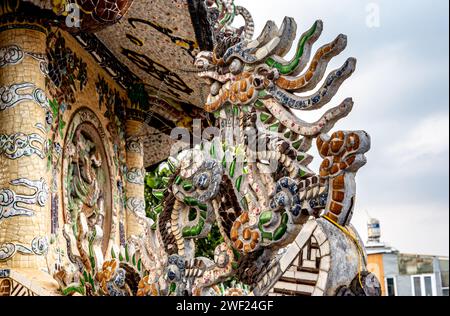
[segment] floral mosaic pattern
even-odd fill
[[[51,91],[51,95],[57,96],[57,100],[59,104],[63,104],[70,109],[72,104],[76,102],[76,91],[82,91],[86,85],[88,80],[87,71],[87,64],[76,54],[72,50],[66,46],[65,40],[61,33],[52,33],[48,36],[47,43],[47,51],[49,74],[49,86]]]

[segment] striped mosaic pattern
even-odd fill
[[[20,283],[12,279],[7,278],[9,279],[0,279],[0,296],[38,296],[38,295]]]
[[[282,276],[271,291],[271,294],[277,295],[300,296],[311,296],[314,291],[316,285],[319,277],[321,256],[319,244],[314,236],[310,240],[300,252],[288,269]]]

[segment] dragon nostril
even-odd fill
[[[173,271],[169,271],[168,276],[168,277],[171,281],[175,280],[176,276],[176,275]]]
[[[278,73],[276,71],[272,71],[267,74],[267,79],[271,81],[276,80],[278,76]]]
[[[253,83],[254,86],[256,87],[260,87],[262,84],[262,80],[259,78],[254,78]]]

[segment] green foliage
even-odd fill
[[[145,180],[146,213],[148,217],[152,219],[156,222],[159,215],[163,209],[164,198],[165,198],[169,183],[175,172],[175,168],[170,160],[160,164],[160,165],[153,170],[147,173]],[[224,242],[224,240],[217,225],[214,225],[207,237],[203,239],[196,240],[196,257],[205,257],[214,260],[214,252],[217,246]],[[193,211],[189,218],[194,219],[196,215]]]
[[[177,287],[175,283],[172,283],[170,284],[169,295],[176,292],[176,289]]]
[[[212,227],[211,231],[206,238],[202,239],[196,240],[196,257],[203,257],[208,258],[212,260],[214,260],[214,252],[217,246],[218,246],[225,241],[221,234],[219,228],[217,224]]]
[[[80,283],[75,283],[71,284],[67,287],[60,289],[63,296],[71,296],[77,293],[82,295],[86,295],[86,287],[88,283],[95,293],[95,289],[96,289],[94,280],[91,274],[86,272],[84,269],[82,275],[80,279]]]
[[[149,108],[150,103],[148,94],[143,83],[134,83],[128,90],[128,96],[133,105],[134,106],[144,111],[148,110]]]
[[[63,131],[66,125],[66,122],[62,119],[64,111],[65,111],[65,106],[59,104],[57,100],[53,99],[54,100],[49,100],[49,103],[54,120],[55,128],[59,133],[61,139],[63,139],[64,135]]]
[[[156,222],[159,214],[162,212],[165,195],[169,185],[169,183],[175,171],[175,167],[168,161],[162,163],[157,167],[153,170],[147,173],[145,179],[145,189],[146,211],[146,215],[150,218]]]
[[[130,259],[128,249],[128,245],[125,245],[125,259],[127,263],[131,260]]]
[[[65,296],[70,296],[74,294],[74,293],[78,293],[82,295],[85,295],[85,289],[84,285],[80,286],[70,286],[64,289],[62,289],[62,294]]]
[[[143,260],[139,259],[137,265],[138,271],[141,272],[142,268],[142,261]]]

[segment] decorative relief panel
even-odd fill
[[[90,231],[94,231],[96,226],[100,227],[103,231],[103,252],[107,250],[109,238],[115,228],[112,224],[113,210],[111,165],[110,159],[103,144],[108,143],[102,126],[95,114],[89,110],[83,109],[76,113],[71,122],[65,144],[63,160],[64,212],[65,222],[77,228],[79,215],[83,213],[87,220]]]

